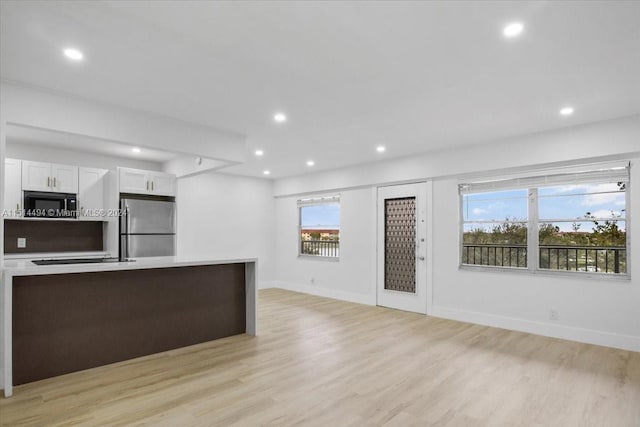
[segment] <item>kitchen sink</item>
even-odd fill
[[[131,262],[134,262],[134,260],[128,259],[123,259],[115,257],[110,258],[79,258],[57,259],[46,259],[32,260],[32,264],[33,263],[40,266],[45,265],[55,265],[76,264],[99,263]]]

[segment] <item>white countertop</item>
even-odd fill
[[[132,262],[95,263],[93,264],[75,264],[38,266],[28,260],[5,260],[3,270],[5,275],[14,276],[27,276],[32,275],[55,274],[109,271],[161,268],[163,268],[224,264],[243,263],[250,263],[257,262],[257,258],[217,260],[198,259],[175,256],[169,256],[165,257],[157,257],[137,258]]]
[[[108,251],[84,251],[82,252],[54,252],[32,253],[13,253],[4,255],[4,260],[20,260],[43,259],[53,259],[76,258],[94,258],[111,256]]]

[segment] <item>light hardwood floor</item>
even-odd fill
[[[234,425],[389,426],[431,425],[444,426],[640,426],[640,354],[434,318],[384,308],[364,306],[280,290],[260,290],[259,301],[260,337],[238,336],[20,386],[11,399],[0,399],[0,424],[4,426],[115,425],[194,426]]]

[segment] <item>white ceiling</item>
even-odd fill
[[[17,2],[3,0],[1,14],[1,77],[246,134],[249,155],[257,148],[265,149],[265,155],[229,169],[235,173],[258,176],[267,168],[275,178],[347,165],[484,142],[511,136],[640,113],[640,2],[488,2],[274,2],[126,1]],[[508,40],[502,36],[502,26],[517,19],[527,26],[521,38]],[[86,56],[84,63],[72,64],[61,55],[62,47],[77,46]],[[280,126],[271,121],[275,111],[286,111],[290,121]],[[560,117],[557,111],[566,104],[576,107],[573,117]],[[374,150],[377,144],[387,145],[387,152],[381,155]],[[312,169],[304,164],[309,158],[317,163]]]
[[[133,146],[117,142],[93,138],[88,137],[84,135],[79,135],[25,126],[7,125],[7,143],[21,143],[49,147],[59,147],[64,149],[68,149],[80,152],[85,152],[161,163],[180,157],[180,154],[142,147],[135,147],[140,149],[139,154],[132,151]]]

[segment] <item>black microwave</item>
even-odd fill
[[[77,214],[77,198],[76,194],[48,192],[42,192],[24,191],[24,217],[31,217],[54,218],[76,218]]]

